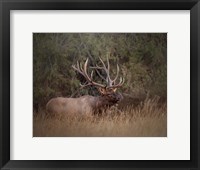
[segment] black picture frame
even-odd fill
[[[199,60],[200,54],[200,4],[199,0],[123,0],[49,0],[0,0],[0,76],[0,153],[0,167],[3,169],[41,169],[45,168],[50,169],[122,169],[130,168],[133,169],[153,169],[157,168],[162,169],[190,169],[195,170],[200,169],[200,121],[199,108],[198,104],[200,95],[199,87],[200,83],[200,59]],[[190,116],[191,116],[190,123],[190,155],[191,159],[186,161],[182,160],[166,160],[160,161],[156,160],[152,161],[144,160],[139,161],[133,160],[124,160],[116,161],[112,160],[108,161],[102,160],[90,160],[86,161],[80,160],[53,161],[47,160],[42,161],[32,160],[10,160],[10,11],[13,10],[190,10],[190,51],[191,49],[190,58],[190,105],[191,109]]]

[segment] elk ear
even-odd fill
[[[113,88],[113,92],[116,92],[117,88]]]
[[[101,94],[105,95],[106,93],[106,88],[99,87],[98,89]]]
[[[118,88],[110,88],[109,91],[111,93],[115,93],[117,89]]]

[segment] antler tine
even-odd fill
[[[103,68],[107,73],[107,69],[105,64],[101,58],[99,57],[100,60],[103,65],[102,69]]]
[[[89,68],[100,69],[104,69],[104,67],[101,67],[96,64],[96,66],[92,66]]]
[[[119,65],[117,63],[117,74],[113,81],[114,85],[115,85],[115,81],[117,80],[119,73]]]
[[[77,67],[80,71],[80,66],[78,60],[77,63]]]
[[[93,77],[93,73],[94,73],[92,69],[91,76],[90,76],[92,80]]]
[[[81,74],[82,74],[78,68],[74,65],[72,65],[72,68],[79,72]]]
[[[96,66],[89,67],[94,69],[95,69],[95,70],[99,76],[100,77],[104,80],[106,81],[106,78],[102,76],[98,70],[99,69],[100,70],[104,70],[104,67],[101,67],[96,64]]]
[[[107,57],[108,67],[108,69],[102,59],[99,57],[100,60],[103,66],[103,68],[105,71],[107,76],[106,79],[108,86],[111,86],[112,84],[112,82],[110,78],[109,71],[110,67],[109,62]]]
[[[120,77],[120,82],[117,84],[112,86],[112,88],[115,88],[120,87],[124,84],[125,80],[123,77]]]
[[[80,71],[83,72],[83,69],[81,64],[77,61],[77,66]]]
[[[73,70],[74,69],[78,72],[83,76],[85,77],[85,76],[83,72],[81,67],[80,69],[80,65],[78,61],[77,62],[77,67],[74,65],[72,65]]]
[[[90,77],[88,76],[87,69],[88,61],[88,57],[86,61],[84,64],[84,70],[83,70],[86,77],[89,82],[92,82]]]
[[[107,58],[107,70],[108,74],[107,72],[108,75],[107,75],[109,82],[109,86],[112,86],[112,81],[110,77],[110,64],[108,58],[108,54],[106,58]]]
[[[79,84],[81,87],[82,88],[92,85],[90,83],[80,84],[82,83]]]

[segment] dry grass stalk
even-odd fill
[[[167,107],[166,103],[159,104],[159,99],[160,98],[156,97],[152,99],[148,98],[136,108],[129,106],[120,111],[115,108],[101,114],[102,115],[86,116],[78,116],[70,117],[64,116],[50,117],[44,114],[44,112],[38,113],[34,115],[33,122],[33,136],[36,137],[167,137]]]

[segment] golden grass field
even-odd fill
[[[38,113],[34,113],[33,120],[33,137],[167,137],[167,103],[159,103],[159,98],[156,97],[152,99],[148,98],[136,107],[131,106],[127,106],[120,111],[113,107],[108,111],[100,115],[96,115],[88,117],[84,116],[69,117],[65,116],[59,117],[51,117],[45,114],[45,111],[41,111]]]

